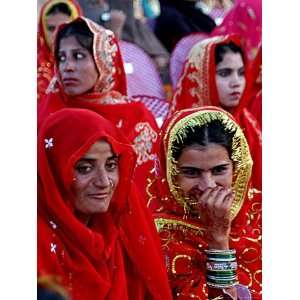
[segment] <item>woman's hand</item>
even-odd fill
[[[229,236],[231,228],[231,219],[230,210],[234,196],[233,192],[229,187],[228,189],[218,186],[214,188],[209,188],[203,192],[202,192],[196,188],[191,191],[189,195],[191,199],[195,201],[193,204],[194,212],[197,212],[204,225],[207,227],[208,239],[208,244],[209,248],[214,249],[229,249]]]

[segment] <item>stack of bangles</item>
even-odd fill
[[[218,288],[222,289],[234,286],[238,284],[237,275],[237,271],[236,250],[222,250],[210,249],[205,251],[207,255],[206,270],[207,285],[213,288]]]

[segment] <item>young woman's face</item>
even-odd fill
[[[83,157],[75,164],[74,171],[75,176],[72,188],[75,196],[75,202],[74,200],[75,209],[80,213],[88,216],[92,214],[106,212],[108,209],[115,190],[119,181],[119,177],[118,158],[112,151],[110,144],[103,140],[100,140],[93,144]]]
[[[54,33],[57,27],[64,23],[70,22],[70,16],[69,16],[66,14],[58,12],[59,13],[52,14],[46,17],[46,30],[45,35],[46,33],[46,39],[49,46],[51,48],[53,47],[53,43]]]
[[[187,196],[195,190],[199,191],[201,195],[205,190],[219,186],[226,188],[230,188],[232,184],[233,166],[231,159],[230,159],[227,151],[223,146],[212,143],[206,146],[196,145],[187,146],[183,150],[178,160],[178,165],[179,173],[177,176],[177,183],[182,190],[185,196]]]
[[[94,86],[97,80],[98,76],[98,72],[93,58],[89,51],[81,46],[73,35],[66,38],[61,39],[59,46],[58,57],[58,62],[60,78],[63,85],[64,91],[67,95],[71,96],[75,96],[83,94],[91,90]]]
[[[221,106],[227,109],[236,107],[239,103],[242,95],[244,91],[246,82],[245,78],[244,69],[244,64],[240,53],[226,52],[223,57],[223,60],[217,64],[216,69],[216,83],[219,99]]]

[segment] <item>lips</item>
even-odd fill
[[[106,199],[109,195],[109,193],[100,193],[98,194],[88,194],[88,197],[91,198],[98,200],[102,200]]]
[[[239,92],[234,92],[229,95],[233,96],[240,96],[242,94]]]
[[[241,93],[239,92],[234,92],[230,94],[231,99],[237,101],[235,100],[239,100],[241,96]]]
[[[77,85],[79,81],[75,78],[64,78],[63,81],[64,85]]]

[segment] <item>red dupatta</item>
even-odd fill
[[[148,174],[153,167],[153,163],[155,156],[155,149],[157,141],[158,131],[158,127],[154,118],[151,112],[147,110],[143,103],[132,101],[127,96],[126,76],[119,46],[114,34],[110,31],[83,17],[81,17],[72,22],[85,22],[88,26],[94,37],[93,42],[93,55],[99,76],[92,91],[87,93],[72,97],[66,95],[60,81],[59,72],[56,72],[56,78],[49,89],[48,93],[40,102],[38,109],[38,120],[40,125],[49,114],[64,107],[73,107],[89,109],[95,111],[109,120],[121,130],[125,133],[129,141],[133,146],[137,155],[136,181],[141,193],[145,194]],[[62,28],[67,25],[62,25],[59,30]],[[58,65],[55,69],[58,70]],[[56,41],[55,45],[58,46]]]
[[[50,82],[54,75],[54,66],[55,62],[54,59],[53,54],[50,48],[50,41],[47,40],[46,33],[46,16],[49,11],[53,6],[57,4],[62,3],[66,4],[69,8],[71,12],[70,21],[75,19],[82,14],[81,9],[78,3],[74,0],[48,0],[42,7],[40,13],[38,28],[37,39],[37,91],[38,101],[44,95],[48,87]]]
[[[132,175],[135,164],[135,154],[124,138],[111,123],[96,113],[88,110],[66,108],[49,116],[39,131],[38,144],[38,276],[51,275],[57,276],[57,280],[67,289],[73,300],[128,299],[171,299],[159,242],[151,216],[144,203],[139,197],[132,180]],[[100,139],[104,139],[111,144],[114,153],[119,156],[119,168],[120,180],[110,204],[108,212],[92,216],[89,227],[84,226],[75,216],[71,188],[74,173],[74,165],[95,142]]]
[[[194,107],[200,107],[208,105],[221,106],[216,85],[215,76],[216,72],[215,55],[215,49],[217,45],[233,42],[237,45],[241,46],[239,38],[235,35],[229,35],[225,36],[216,36],[202,41],[196,44],[191,50],[184,66],[183,72],[179,80],[173,97],[169,116],[177,110]],[[247,60],[245,60],[246,87],[239,104],[232,113],[237,122],[243,129],[246,136],[254,163],[253,172],[253,183],[256,188],[261,189],[262,166],[261,159],[261,149],[262,145],[261,136],[261,129],[259,124],[252,114],[247,109],[249,98],[249,89],[250,73],[248,69]]]
[[[223,21],[220,26],[215,27],[213,31],[210,33],[210,37],[219,35],[236,34],[240,36],[241,42],[249,60],[253,60],[256,56],[262,39],[262,0],[236,0],[234,5],[225,17]]]
[[[220,120],[227,131],[235,131],[231,158],[234,166],[233,181],[233,188],[235,192],[235,198],[232,205],[231,211],[233,219],[230,237],[230,247],[237,249],[238,277],[240,283],[248,287],[252,295],[252,299],[261,299],[261,196],[251,185],[251,173],[252,161],[246,139],[242,130],[230,114],[216,107],[203,107],[201,108],[194,108],[178,111],[164,123],[160,136],[160,146],[159,159],[151,182],[148,187],[149,199],[148,205],[153,212],[157,229],[160,235],[167,265],[170,283],[174,299],[182,300],[191,299],[206,299],[217,292],[213,289],[208,290],[206,285],[205,270],[206,257],[204,251],[207,247],[206,229],[199,219],[192,215],[188,199],[184,198],[176,182],[176,162],[173,157],[172,146],[175,141],[184,137],[186,130],[195,126],[202,126],[214,120]]]

